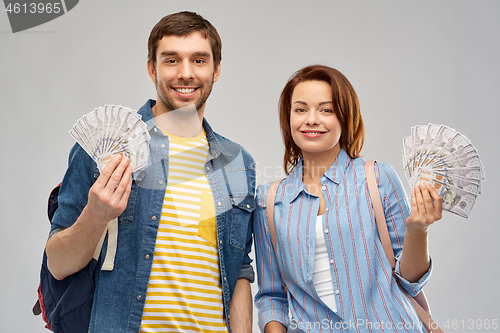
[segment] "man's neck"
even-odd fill
[[[152,109],[156,124],[165,132],[181,137],[195,137],[201,134],[203,130],[202,124],[204,109],[196,110],[195,105],[192,105],[174,110],[169,111],[167,110],[163,112],[155,105]]]

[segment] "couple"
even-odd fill
[[[57,208],[46,249],[48,266],[53,276],[60,280],[86,267],[108,222],[118,217],[119,228],[114,270],[96,270],[96,286],[89,332],[252,332],[252,298],[250,285],[255,275],[249,257],[254,233],[259,291],[255,299],[261,331],[272,332],[301,329],[293,325],[323,321],[338,322],[352,320],[406,322],[418,321],[414,311],[391,280],[390,266],[381,253],[368,199],[358,182],[364,182],[363,160],[358,158],[363,143],[364,131],[356,95],[348,80],[336,70],[325,66],[309,66],[296,72],[286,85],[280,100],[280,121],[285,147],[284,167],[289,175],[278,189],[275,212],[279,248],[275,257],[268,235],[265,208],[268,186],[259,187],[255,198],[255,162],[243,148],[214,132],[204,117],[205,103],[220,75],[221,41],[216,29],[205,19],[190,11],[165,16],[153,29],[149,37],[147,71],[156,88],[158,99],[147,101],[139,111],[151,135],[148,166],[135,173],[128,159],[116,155],[100,174],[91,158],[76,144],[70,153],[69,165],[61,186]],[[396,277],[410,294],[417,294],[426,282],[431,268],[427,247],[427,228],[441,217],[441,200],[435,191],[426,187],[415,188],[411,194],[412,207],[410,216],[403,188],[391,167],[380,163],[376,169],[392,243],[397,258]],[[106,242],[99,263],[106,252]]]

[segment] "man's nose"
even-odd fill
[[[187,61],[183,62],[182,62],[181,66],[179,66],[178,78],[184,80],[192,80],[194,77],[193,65],[191,62]]]

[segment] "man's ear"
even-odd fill
[[[221,64],[220,61],[216,68],[214,72],[213,81],[214,84],[218,79],[220,75],[221,68]]]
[[[152,64],[151,60],[148,60],[147,63],[147,68],[148,74],[151,80],[156,84],[156,69],[154,64]]]

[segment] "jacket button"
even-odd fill
[[[150,257],[149,253],[148,255],[147,253],[145,256],[145,259],[149,259]]]
[[[156,216],[152,216],[152,220],[156,220]]]
[[[219,200],[218,205],[219,206],[221,206],[221,202]]]
[[[161,144],[161,148],[165,148],[165,144]]]
[[[249,209],[250,209],[250,205],[248,204],[245,206]]]
[[[141,295],[137,295],[137,300],[139,300],[143,297]]]

